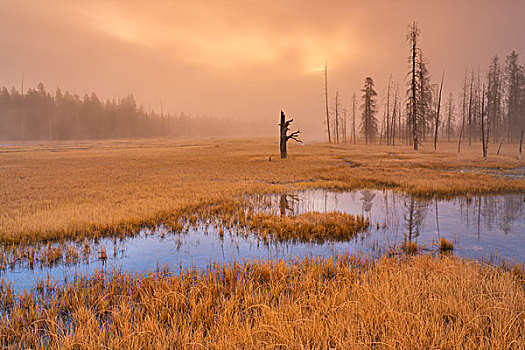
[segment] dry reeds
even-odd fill
[[[418,242],[408,241],[401,245],[401,249],[407,254],[412,254],[410,255],[417,254],[420,250],[420,246],[416,243]]]
[[[506,269],[448,257],[440,258],[422,255],[412,257],[371,259],[344,255],[326,260],[305,259],[294,262],[252,262],[227,266],[214,266],[203,272],[188,269],[175,276],[167,270],[134,277],[128,274],[96,272],[89,276],[78,276],[64,286],[41,280],[33,294],[22,294],[14,298],[5,283],[1,282],[0,307],[0,346],[7,348],[58,349],[67,348],[153,348],[157,349],[192,348],[227,349],[293,348],[342,349],[357,348],[412,349],[433,348],[519,349],[525,342],[525,293],[522,282]]]
[[[106,247],[102,246],[95,242],[86,240],[82,243],[70,240],[64,240],[60,242],[42,242],[31,244],[20,244],[0,245],[0,274],[6,270],[13,270],[18,268],[29,269],[31,270],[36,268],[51,267],[58,265],[73,266],[84,262],[88,262],[93,258],[97,258],[103,261],[107,259]],[[124,252],[118,249],[117,242],[114,245],[114,257]]]
[[[439,248],[441,252],[448,252],[453,250],[454,248],[454,242],[446,239],[447,238],[442,237],[440,240]]]
[[[281,241],[292,241],[313,242],[322,243],[327,240],[332,241],[346,241],[354,238],[357,234],[366,230],[369,225],[369,219],[361,215],[355,216],[338,212],[321,213],[317,212],[307,213],[296,216],[281,216],[266,214],[254,214],[249,223],[249,228],[264,238],[269,237]]]

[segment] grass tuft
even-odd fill
[[[420,250],[420,248],[417,243],[412,241],[407,241],[409,242],[406,242],[401,245],[401,249],[407,254],[411,254],[412,255],[417,254]]]
[[[447,240],[446,238],[442,237],[440,241],[439,248],[441,252],[448,252],[453,250],[454,249],[454,245],[453,241]]]

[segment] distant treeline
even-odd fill
[[[138,106],[133,94],[120,99],[103,101],[94,93],[81,97],[58,88],[54,95],[47,91],[41,82],[36,89],[29,89],[25,92],[3,87],[0,92],[0,140],[57,140],[160,137],[174,137],[239,136],[264,132],[264,125],[259,125],[255,122],[243,120],[239,118],[216,118],[204,116],[193,116],[183,113],[177,115],[146,111],[142,106]]]

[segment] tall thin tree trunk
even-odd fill
[[[488,145],[490,141],[491,131],[490,132],[492,123],[488,116],[487,117],[487,124],[486,129],[487,131],[486,133],[485,148],[488,156]],[[486,114],[486,109],[485,112]]]
[[[395,140],[396,124],[396,120],[397,106],[398,92],[396,88],[396,91],[394,101],[394,108],[392,118],[392,133],[391,138],[392,142],[392,146],[395,146]]]
[[[435,127],[434,144],[434,151],[436,151],[437,147],[438,130],[439,124],[440,109],[441,103],[442,92],[444,77],[444,71],[442,77],[442,78],[440,86],[438,101],[437,111]]]
[[[398,120],[398,125],[399,133],[398,131],[399,137],[399,144],[401,144],[403,136],[402,129],[402,122],[401,103],[399,103]]]
[[[447,135],[447,141],[450,142],[451,126],[452,107],[452,92],[449,96],[448,116]]]
[[[338,90],[336,90],[335,103],[335,129],[336,139],[336,143],[339,144],[340,140],[339,133],[340,135],[339,124],[338,105],[339,95]]]
[[[504,139],[504,135],[501,139],[501,141],[498,147],[497,154],[498,156],[500,153],[500,151],[505,138]]]
[[[481,87],[481,81],[479,67],[478,69],[478,77],[476,87],[476,103],[477,101],[476,116],[478,118],[474,118],[474,130],[476,130],[476,121],[478,121],[481,113],[480,102],[481,104],[481,99],[479,95]],[[474,142],[476,142],[476,135],[474,135]]]
[[[390,94],[391,88],[392,74],[390,74],[388,86],[387,97],[386,116],[386,145],[390,145],[391,130],[390,119]]]
[[[408,145],[413,146],[413,141],[411,138],[409,127],[410,127],[409,112],[410,111],[406,111],[405,122],[405,145]]]
[[[326,114],[327,130],[329,143],[331,143],[330,124],[329,110],[328,99],[328,95],[327,76],[327,62],[325,62],[325,72],[324,70],[325,76],[325,98]]]
[[[472,108],[473,90],[474,78],[474,74],[472,71],[472,76],[471,80],[470,89],[469,101],[468,110],[468,144],[469,148],[471,146],[472,126]]]
[[[484,118],[485,110],[485,86],[483,85],[482,99],[481,112],[481,131],[482,135],[481,136],[483,157],[485,161],[487,158],[487,148],[485,130],[486,127]]]
[[[347,141],[347,109],[345,106],[344,110],[344,114],[343,131],[343,141],[346,145]]]
[[[19,107],[20,128],[21,138],[24,143],[25,141],[25,131],[24,118],[23,111],[24,91],[24,74],[22,74],[21,87],[21,91]]]
[[[468,88],[467,81],[467,70],[465,70],[464,84],[463,88],[462,107],[462,121],[461,119],[462,125],[461,127],[462,129],[465,123],[467,111],[467,86]]]
[[[414,150],[418,150],[418,146],[417,123],[417,116],[416,93],[416,41],[414,38],[412,49],[412,80],[411,84],[412,92],[412,130],[413,142]]]
[[[524,134],[524,130],[522,128],[521,133],[520,139],[519,154],[519,160],[521,160],[522,151],[522,147]]]
[[[458,144],[458,161],[460,157],[460,151],[462,139],[465,125],[465,114],[463,114],[462,123],[462,124],[459,137]]]
[[[52,140],[52,132],[51,123],[51,119],[49,111],[48,103],[47,98],[47,93],[44,97],[45,101],[45,106],[48,128],[48,142],[51,142]]]
[[[364,121],[364,125],[365,141],[365,145],[369,144],[368,143],[369,129],[368,121],[369,123],[368,115],[369,117],[369,103],[368,90],[366,93],[365,102]]]
[[[283,159],[287,158],[287,151],[286,147],[287,143],[286,136],[287,132],[286,127],[285,115],[283,111],[281,111],[280,124],[280,158]]]
[[[356,144],[356,127],[355,123],[356,111],[356,96],[354,91],[353,96],[353,112],[352,117],[353,139],[353,143]]]
[[[385,109],[382,121],[381,128],[379,144],[381,145],[382,143],[383,137],[386,140],[386,132],[387,132],[385,128],[386,124],[386,120],[387,116],[386,113],[386,109]],[[385,141],[385,142],[386,145],[386,141]]]

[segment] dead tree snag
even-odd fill
[[[285,115],[283,111],[281,112],[280,133],[280,153],[281,159],[287,158],[287,142],[290,138],[297,142],[303,142],[296,137],[302,132],[298,130],[288,135],[289,127],[293,120],[293,119],[286,121],[285,119]]]

